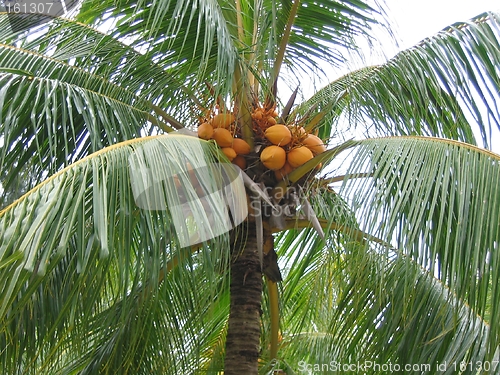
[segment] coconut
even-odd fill
[[[213,138],[216,142],[221,148],[226,147],[231,147],[231,146],[233,142],[233,138],[231,134],[227,129],[223,128],[215,128],[213,134]]]
[[[222,151],[227,157],[231,162],[237,155],[234,149],[230,147],[224,147],[223,146]]]
[[[250,153],[251,149],[250,145],[244,140],[240,138],[234,138],[233,141],[232,147],[238,155],[246,155]]]
[[[212,126],[208,123],[206,121],[199,126],[197,131],[198,133],[198,137],[202,139],[208,140],[212,138],[214,130]]]
[[[315,155],[319,154],[325,151],[326,151],[326,147],[323,142],[320,138],[312,134],[308,134],[306,138],[302,141],[302,144],[309,148]]]
[[[260,159],[267,168],[271,170],[277,170],[281,169],[284,165],[286,161],[286,153],[284,149],[278,146],[272,145],[263,149],[260,156]]]
[[[272,126],[277,124],[277,122],[275,118],[271,116],[270,115],[267,119],[267,122],[268,126]]]
[[[287,126],[283,125],[274,125],[270,127],[265,131],[265,137],[272,143],[276,145],[284,146],[290,143],[292,138],[291,133]]]
[[[241,155],[237,155],[232,161],[232,163],[236,165],[243,170],[246,168],[247,164],[246,159]]]
[[[251,116],[253,119],[258,120],[262,120],[263,116],[262,109],[258,108],[256,109],[255,109]]]
[[[300,166],[307,162],[308,161],[313,158],[313,155],[311,150],[305,146],[302,146],[295,148],[290,151],[287,156],[287,160],[290,165],[295,168]]]
[[[275,176],[277,180],[281,180],[285,178],[293,169],[293,168],[287,161],[284,166],[280,169],[275,171]]]
[[[212,120],[212,126],[215,128],[227,128],[235,121],[235,117],[233,114],[227,113],[222,113],[214,116]]]

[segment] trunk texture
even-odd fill
[[[260,348],[260,334],[262,286],[262,274],[254,223],[250,223],[248,230],[248,237],[241,242],[243,249],[236,249],[231,267],[231,276],[230,293],[231,297],[227,336],[226,340],[225,375],[243,374],[248,375],[258,375],[258,363]]]

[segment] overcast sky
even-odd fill
[[[445,27],[459,21],[465,21],[477,15],[486,11],[491,11],[500,12],[500,0],[385,0],[388,7],[393,18],[397,23],[395,30],[401,42],[401,48],[405,49],[417,43],[421,40],[438,32]]]

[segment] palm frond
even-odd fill
[[[318,92],[298,110],[304,112],[313,107],[328,113],[317,127],[324,126],[320,131],[323,137],[351,137],[353,133],[368,136],[411,135],[425,135],[451,138],[474,144],[479,143],[478,136],[486,147],[492,147],[492,133],[500,128],[500,113],[496,104],[500,90],[499,72],[494,68],[500,60],[499,14],[485,13],[476,17],[468,23],[457,24],[420,43],[416,46],[400,53],[386,63],[379,66],[369,67],[347,74]],[[343,130],[345,124],[352,125],[348,131]]]
[[[499,271],[497,246],[500,234],[498,211],[500,200],[499,182],[500,176],[499,160],[500,156],[462,143],[440,139],[410,138],[364,140],[348,169],[350,173],[366,172],[371,178],[359,179],[353,182],[345,182],[339,194],[349,200],[350,206],[354,209],[362,230],[393,244],[393,248],[402,249],[406,255],[444,283],[458,299],[468,304],[474,312],[485,319],[500,308],[500,295],[496,289],[491,287],[495,276]],[[494,353],[500,339],[499,328],[495,320],[490,320],[489,354]]]
[[[345,242],[343,246],[325,246],[309,237],[308,246],[302,246],[308,238],[305,230],[296,243],[300,248],[302,256],[287,256],[287,264],[291,265],[289,277],[285,279],[284,291],[282,340],[279,358],[293,368],[302,371],[317,365],[320,373],[332,372],[377,374],[390,365],[407,373],[411,370],[427,373],[437,373],[437,365],[445,366],[445,370],[452,374],[462,363],[479,361],[483,362],[496,357],[486,354],[486,345],[491,338],[488,324],[475,315],[464,302],[458,301],[442,283],[406,257],[387,258],[383,249]],[[473,374],[476,369],[468,368],[464,373]],[[297,280],[296,284],[287,280]]]
[[[163,121],[170,121],[155,109],[161,104],[163,111],[173,111],[180,120],[192,123],[194,115],[186,116],[185,106],[194,105],[180,85],[176,84],[169,74],[132,49],[88,27],[70,20],[54,19],[51,28],[47,28],[35,40],[19,39],[15,45],[0,45],[0,79],[2,87],[0,94],[0,132],[3,142],[0,158],[0,166],[3,171],[9,165],[9,172],[2,181],[3,189],[8,193],[11,184],[23,170],[30,169],[31,187],[42,181],[46,173],[52,173],[73,162],[105,146],[153,132],[168,131],[173,129]],[[178,92],[174,101],[161,98],[166,93]],[[6,24],[13,15],[1,14],[0,23]]]
[[[200,188],[208,194],[221,186],[217,180],[219,161],[215,146],[192,137],[176,135],[137,139],[106,148],[64,169],[0,212],[0,263],[2,270],[0,277],[0,340],[2,344],[2,370],[6,373],[94,373],[98,370],[107,373],[133,370],[150,374],[172,366],[179,373],[190,372],[209,360],[207,351],[219,331],[224,329],[225,315],[217,304],[227,300],[227,264],[229,256],[228,218],[224,219],[226,202],[221,194],[211,194],[197,204]],[[177,255],[186,242],[190,244],[202,241],[203,247],[192,257],[183,257],[175,271],[161,277],[169,260]]]
[[[257,76],[264,71],[269,72],[273,70],[273,62],[282,42],[292,2],[256,1],[241,0],[235,3],[215,0],[193,1],[181,1],[159,0],[149,2],[141,1],[136,4],[95,1],[86,1],[77,19],[89,23],[102,24],[118,20],[112,35],[122,40],[131,40],[133,47],[148,51],[161,64],[167,67],[174,67],[178,73],[194,76],[200,81],[207,80],[221,85],[221,92],[226,96],[230,90],[236,65],[239,60]],[[289,38],[285,37],[286,49],[284,57],[286,63],[292,70],[319,67],[318,60],[323,60],[336,65],[345,62],[345,50],[356,48],[354,38],[360,36],[369,37],[370,26],[382,22],[381,10],[363,1],[340,2],[329,0],[300,4]]]
[[[313,201],[318,216],[348,224],[341,229],[330,226],[325,243],[312,229],[284,232],[278,238],[280,262],[285,276],[281,293],[281,339],[278,360],[297,370],[307,364],[324,364],[323,371],[332,371],[331,364],[361,363],[367,373],[380,373],[380,367],[365,367],[391,363],[403,369],[405,365],[424,364],[431,366],[426,372],[436,371],[437,364],[451,373],[462,363],[496,361],[500,344],[498,324],[493,317],[500,303],[495,277],[498,273],[499,209],[500,156],[473,146],[449,140],[413,137],[362,140],[355,155],[350,154],[346,178],[338,193],[327,187],[311,185]],[[358,229],[384,241],[372,241],[369,236],[355,236]],[[465,373],[475,374],[476,368],[465,368]],[[350,179],[361,174],[363,179]]]
[[[143,51],[157,63],[166,69],[175,71],[176,76],[183,82],[193,81],[202,82],[206,80],[218,83],[217,89],[227,94],[230,90],[236,61],[236,48],[234,43],[237,33],[234,3],[219,3],[215,0],[201,1],[182,1],[161,0],[149,2],[141,1],[136,3],[122,2],[105,2],[89,1],[85,2],[77,19],[86,23],[98,25],[108,22],[116,23],[111,36],[120,40],[127,41],[133,48]]]

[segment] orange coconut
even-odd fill
[[[233,141],[232,147],[238,155],[246,155],[250,153],[251,149],[250,145],[244,140],[240,138],[234,138]]]
[[[287,160],[290,165],[295,168],[300,166],[307,162],[308,161],[313,158],[313,155],[311,150],[305,146],[302,146],[295,148],[290,151],[287,156]]]
[[[287,126],[278,124],[279,125],[274,125],[268,128],[265,132],[265,137],[272,143],[276,145],[284,146],[290,143],[292,138],[291,133]]]
[[[293,169],[293,167],[287,162],[285,162],[285,165],[280,169],[275,171],[275,176],[277,180],[281,180],[285,178]]]
[[[286,153],[284,149],[278,146],[272,145],[267,147],[261,152],[260,159],[267,168],[271,170],[277,170],[281,169],[284,165],[286,161]]]
[[[312,134],[308,134],[306,138],[302,141],[302,144],[309,148],[315,155],[319,154],[325,151],[326,151],[326,147],[322,140],[318,137]]]
[[[222,151],[231,162],[237,155],[234,149],[230,147],[224,147],[223,146]]]
[[[232,161],[232,163],[236,165],[243,170],[246,168],[247,164],[246,159],[241,155],[237,155]]]
[[[198,133],[198,137],[202,139],[208,140],[212,138],[214,130],[212,126],[208,123],[206,121],[199,126],[197,131]]]
[[[223,128],[215,128],[213,134],[213,138],[216,142],[221,148],[226,147],[231,147],[231,146],[233,142],[233,138],[231,134],[227,129]]]
[[[270,115],[267,119],[267,122],[268,126],[272,126],[277,124],[277,122],[275,118],[271,116]]]
[[[233,114],[227,113],[221,113],[216,115],[215,115],[213,119],[212,120],[212,126],[215,128],[227,128],[235,121],[235,117]]]

